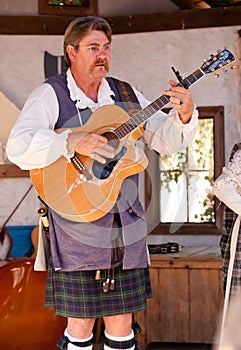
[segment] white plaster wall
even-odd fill
[[[213,76],[205,76],[191,88],[194,101],[198,106],[212,106],[225,105],[225,148],[227,161],[231,147],[234,143],[240,141],[241,123],[240,67],[240,41],[237,31],[241,28],[233,25],[232,27],[214,28],[131,34],[113,36],[113,50],[111,74],[122,79],[127,80],[142,91],[152,101],[162,94],[164,89],[168,88],[168,80],[174,77],[171,66],[175,67],[182,74],[190,74],[202,65],[204,58],[208,58],[211,53],[215,54],[217,50],[226,47],[236,56],[236,68],[229,71],[227,75],[222,74],[218,80]],[[1,35],[0,40],[1,53],[0,58],[0,90],[21,109],[30,91],[43,81],[44,77],[43,65],[44,51],[46,50],[55,55],[62,55],[62,36],[9,36]],[[23,194],[24,189],[28,188],[29,179],[5,179],[0,181],[0,198],[1,202],[0,215],[0,227]],[[18,214],[13,216],[8,224],[15,225],[30,225],[38,223],[37,210],[39,203],[33,190],[31,195],[27,198],[18,210]]]
[[[62,36],[44,36],[0,35],[0,47],[1,51],[0,60],[0,72],[1,76],[0,83],[0,89],[11,101],[15,103],[18,108],[22,108],[23,105],[30,92],[44,80],[44,51],[47,51],[54,55],[62,55],[62,44],[63,40]]]
[[[36,225],[38,224],[38,216],[37,211],[40,207],[40,203],[37,198],[37,194],[33,186],[30,191],[28,192],[29,189],[31,185],[30,178],[17,178],[15,179],[0,179],[0,198],[1,202],[0,209],[0,226],[2,226],[12,213],[13,214],[9,221],[8,221],[7,225],[17,226]],[[28,193],[15,212],[13,212],[18,205],[27,192]]]

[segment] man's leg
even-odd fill
[[[105,329],[105,333],[104,350],[120,349],[131,350],[135,350],[135,344],[134,333],[132,329],[132,314],[131,313],[127,314],[119,315],[114,316],[104,317]]]

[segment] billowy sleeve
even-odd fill
[[[10,161],[18,166],[22,169],[27,170],[45,167],[53,162],[63,155],[63,156],[68,157],[68,151],[66,146],[68,135],[70,131],[68,130],[58,134],[53,130],[58,117],[58,104],[57,97],[52,87],[48,84],[42,84],[31,93],[24,106],[17,120],[10,133],[6,147],[7,156]]]
[[[233,159],[229,162],[228,166],[223,168],[222,172],[218,178],[215,181],[213,188],[213,192],[216,197],[228,207],[236,213],[236,214],[241,215],[241,150],[238,150],[234,155]]]

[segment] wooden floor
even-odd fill
[[[212,345],[205,344],[201,344],[181,343],[151,343],[146,350],[211,350],[213,349]],[[94,344],[94,346],[93,350],[102,350],[103,348],[103,340],[102,340],[99,342]]]
[[[149,345],[147,350],[210,350],[212,349],[212,345],[204,344],[200,344],[182,343],[154,343],[156,344],[151,344]]]

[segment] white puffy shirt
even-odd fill
[[[22,169],[27,170],[45,167],[57,160],[60,156],[69,157],[68,151],[66,145],[68,135],[70,131],[67,130],[61,133],[55,133],[54,127],[59,115],[59,107],[57,97],[54,90],[50,84],[44,83],[32,92],[26,102],[11,132],[8,140],[6,149],[9,160],[17,165]],[[178,115],[178,113],[173,108],[168,115],[160,111],[156,113],[147,121],[145,131],[142,139],[151,148],[164,155],[178,151],[187,147],[193,138],[198,124],[198,112],[195,108],[191,119],[188,124],[183,124]],[[102,80],[98,93],[98,102],[96,103],[87,97],[76,84],[69,69],[67,72],[67,84],[70,91],[70,96],[73,101],[77,101],[76,104],[77,110],[88,107],[94,112],[101,106],[106,105],[114,104],[112,97],[114,93],[105,79]],[[138,91],[134,89],[142,108],[146,107],[150,102]],[[81,116],[79,116],[81,125]]]

